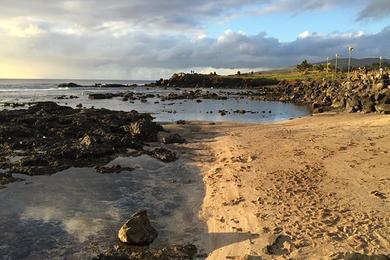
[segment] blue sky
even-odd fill
[[[268,36],[275,37],[284,42],[292,41],[296,39],[301,32],[306,31],[328,34],[330,33],[353,32],[362,31],[366,33],[378,33],[385,27],[390,24],[390,15],[386,18],[370,21],[356,21],[356,15],[359,10],[347,8],[341,8],[324,11],[319,10],[301,13],[296,15],[286,12],[275,13],[256,16],[242,16],[221,22],[215,22],[205,25],[211,37],[216,37],[228,29],[235,31],[243,31],[250,35],[254,35],[260,32],[266,32]]]
[[[233,73],[238,70],[249,71],[292,66],[306,59],[313,62],[322,61],[328,56],[333,57],[336,52],[345,56],[348,45],[355,47],[354,57],[390,57],[390,0],[213,0],[130,0],[59,0],[55,1],[39,0],[0,0],[2,8],[0,15],[0,78],[56,78],[157,79],[161,77],[169,77],[173,72],[194,70],[206,73],[213,71],[223,74]]]

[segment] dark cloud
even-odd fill
[[[131,75],[143,68],[150,70],[149,76],[157,78],[177,70],[185,70],[208,67],[217,68],[246,68],[273,67],[293,65],[304,59],[308,59],[312,61],[322,61],[328,56],[332,57],[336,53],[347,56],[347,46],[351,45],[355,47],[354,57],[375,57],[382,56],[389,57],[388,39],[390,39],[390,26],[378,33],[370,35],[354,34],[324,35],[314,34],[299,38],[292,42],[284,43],[275,38],[269,37],[262,33],[255,36],[250,36],[237,32],[227,31],[216,38],[205,38],[197,39],[181,35],[173,36],[166,35],[154,36],[140,32],[129,34],[115,38],[106,38],[96,35],[75,37],[71,35],[55,34],[43,34],[39,37],[19,39],[18,43],[13,43],[15,52],[8,53],[18,59],[29,59],[32,63],[42,61],[54,66],[57,64],[69,68],[70,74],[77,71],[93,77],[97,71],[105,76],[112,75],[123,77]]]
[[[390,15],[390,1],[388,0],[370,0],[372,1],[367,1],[367,6],[360,12],[358,16],[358,20],[374,19],[379,19],[385,17],[389,17]]]
[[[188,29],[200,27],[203,20],[215,19],[219,19],[230,14],[239,12],[242,7],[251,4],[261,4],[268,1],[260,0],[216,0],[212,1],[204,0],[194,0],[190,1],[176,0],[163,1],[159,0],[81,0],[59,1],[36,0],[32,1],[28,0],[0,0],[1,10],[0,17],[30,16],[50,20],[61,21],[69,23],[77,23],[87,27],[100,27],[104,22],[113,21],[119,21],[129,23],[129,26],[135,27],[150,28],[154,27],[163,28],[166,30],[175,29]]]
[[[213,38],[202,35],[202,27],[211,21],[237,14],[248,13],[248,7],[261,8],[262,12],[273,12],[287,10],[293,13],[316,9],[332,8],[339,5],[350,5],[352,1],[288,0],[217,0],[213,1],[199,0],[190,1],[176,0],[165,1],[157,0],[77,0],[73,1],[21,0],[0,0],[0,39],[1,45],[0,58],[9,61],[23,61],[25,65],[45,71],[47,77],[67,77],[154,78],[168,75],[174,71],[196,68],[246,68],[273,67],[293,65],[306,58],[316,62],[336,53],[346,54],[347,45],[353,45],[356,49],[356,57],[379,56],[390,57],[388,45],[390,37],[390,26],[375,34],[340,34],[324,35],[306,32],[294,41],[282,42],[263,33],[251,36],[238,32],[227,31],[218,37]],[[385,1],[377,0],[368,2],[357,0],[358,6],[365,7],[359,16],[359,20],[371,18],[376,12],[380,15],[389,5],[382,6]]]
[[[77,24],[89,28],[99,29],[107,22],[125,22],[130,27],[136,27],[144,29],[184,30],[199,29],[209,21],[222,19],[237,15],[248,15],[248,9],[258,11],[250,13],[260,15],[265,13],[285,11],[295,15],[305,11],[343,7],[361,10],[357,15],[357,19],[361,20],[387,17],[390,10],[389,0],[357,0],[353,1],[347,0],[235,0],[194,0],[190,1],[176,0],[163,1],[159,0],[71,0],[64,1],[30,0],[0,0],[1,11],[0,18],[27,17],[33,17],[57,23]]]

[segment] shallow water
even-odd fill
[[[133,158],[118,158],[109,164],[136,167],[135,171],[116,174],[100,174],[90,168],[73,168],[51,176],[38,176],[30,177],[22,175],[17,175],[26,181],[9,184],[7,188],[0,190],[0,259],[87,259],[116,242],[116,232],[133,211],[142,208],[147,209],[153,224],[159,232],[159,236],[154,245],[162,245],[172,243],[195,243],[193,234],[199,232],[200,224],[193,222],[195,218],[190,211],[187,216],[183,215],[181,229],[172,229],[169,224],[170,218],[174,218],[180,212],[185,212],[185,204],[184,189],[202,196],[202,191],[196,181],[197,175],[194,171],[178,161],[170,164],[165,164],[145,155]]]
[[[156,120],[162,122],[171,122],[179,120],[231,121],[251,123],[280,121],[305,116],[310,114],[309,108],[303,106],[299,106],[294,104],[243,99],[233,95],[227,100],[202,100],[201,104],[194,100],[175,100],[162,102],[159,98],[149,98],[148,102],[144,103],[138,100],[133,103],[116,98],[103,100],[88,100],[88,94],[93,93],[114,93],[130,91],[138,93],[148,93],[158,95],[166,95],[173,91],[181,92],[177,90],[158,88],[137,87],[125,89],[121,88],[117,89],[108,88],[82,88],[60,89],[56,87],[59,83],[66,81],[48,81],[44,83],[39,83],[39,81],[25,82],[13,81],[7,82],[0,79],[0,103],[9,102],[25,102],[48,101],[54,101],[60,104],[75,107],[80,103],[85,107],[106,108],[112,110],[118,110],[127,111],[136,110],[140,112],[152,113]],[[79,99],[64,100],[57,100],[54,98],[63,95],[74,95],[79,97]],[[136,82],[130,81],[109,81],[104,83],[112,83],[131,84]],[[243,114],[233,113],[237,110],[244,110],[254,112]],[[93,84],[98,82],[88,81],[75,82],[83,84]],[[228,111],[227,115],[221,116],[217,111],[224,110]],[[228,90],[234,93],[241,90]],[[218,90],[210,90],[218,94]]]

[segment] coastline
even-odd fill
[[[386,254],[390,250],[388,233],[390,218],[388,202],[390,178],[384,173],[389,169],[388,156],[389,138],[384,134],[389,132],[390,121],[388,116],[376,114],[350,114],[333,112],[279,122],[243,123],[228,122],[231,114],[240,119],[253,115],[257,118],[280,115],[277,109],[244,109],[238,105],[239,109],[221,110],[212,109],[204,113],[205,105],[227,99],[233,93],[222,91],[217,94],[195,90],[176,93],[150,95],[129,93],[118,96],[112,93],[83,95],[83,105],[77,96],[57,96],[67,105],[72,99],[76,109],[61,107],[52,102],[37,102],[26,111],[4,110],[2,120],[10,125],[3,129],[4,136],[16,135],[4,144],[17,157],[11,158],[5,150],[2,163],[13,171],[1,173],[6,183],[20,180],[12,177],[12,173],[49,174],[69,166],[95,166],[94,172],[105,173],[138,170],[131,164],[127,165],[113,164],[102,166],[118,155],[133,156],[126,148],[139,149],[140,153],[154,158],[141,159],[146,166],[156,158],[164,163],[175,162],[157,170],[162,175],[152,180],[141,179],[146,185],[145,201],[149,202],[146,207],[156,211],[155,205],[160,205],[160,212],[151,216],[161,233],[151,251],[147,248],[140,248],[147,254],[157,257],[159,250],[177,250],[171,244],[190,243],[198,247],[197,257],[201,259],[272,259],[276,258],[321,259],[343,259],[348,252],[357,252],[367,254]],[[192,121],[181,124],[175,108],[162,110],[177,120],[176,124],[164,123],[164,129],[154,122],[149,112],[143,113],[105,110],[98,111],[94,105],[108,105],[106,101],[99,102],[94,98],[113,100],[112,104],[129,109],[130,104],[138,105],[144,102],[149,108],[152,104],[172,105],[176,102],[192,109],[189,103],[202,108],[198,113],[212,114],[214,119],[226,119],[226,122]],[[22,151],[15,148],[22,146],[31,150],[29,144],[38,138],[55,146],[72,161],[64,161],[64,155],[54,153],[44,154]],[[389,98],[387,85],[380,85],[380,90],[367,108],[387,107]],[[236,99],[262,101],[262,95],[273,97],[273,92],[265,93],[248,91],[238,93]],[[178,145],[163,141],[163,135],[178,134],[180,140],[182,135],[188,142]],[[357,95],[356,103],[349,112],[361,111],[365,103]],[[52,134],[65,131],[73,138],[60,139],[66,135],[48,137],[47,133]],[[29,121],[38,122],[40,132],[27,131],[32,126]],[[321,104],[312,103],[312,108],[317,107],[318,113],[324,112]],[[78,120],[62,120],[62,114],[71,115]],[[308,94],[305,87],[301,90],[299,85],[293,92]],[[105,161],[92,161],[95,154]],[[291,102],[303,96],[293,94]],[[274,94],[285,96],[291,86],[286,86],[287,92]],[[20,113],[29,120],[18,120]],[[113,254],[122,253],[114,248]],[[15,124],[8,122],[7,118],[14,120]],[[59,112],[53,117],[53,109]],[[102,127],[101,131],[91,131]],[[70,123],[79,125],[73,128]],[[9,105],[18,107],[19,103]],[[32,219],[43,219],[39,216]]]
[[[326,113],[320,115],[267,124],[258,124],[218,123],[211,125],[206,122],[190,122],[185,126],[167,125],[169,130],[178,131],[191,141],[184,147],[195,150],[192,162],[199,170],[205,186],[205,194],[199,214],[200,218],[206,223],[208,231],[201,235],[199,243],[209,254],[207,259],[240,259],[246,256],[260,256],[264,259],[286,258],[301,259],[341,259],[348,253],[355,252],[371,255],[388,253],[390,249],[389,233],[390,211],[388,200],[390,193],[390,178],[388,174],[390,137],[386,135],[390,130],[390,120],[388,116],[378,115],[335,113]]]

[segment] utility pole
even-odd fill
[[[326,78],[328,78],[329,62],[329,57],[327,57],[326,68]]]
[[[349,54],[348,69],[348,80],[349,78],[349,77],[351,69],[351,63],[352,53],[354,49],[352,46],[349,46],[348,48]]]
[[[335,74],[337,74],[338,70],[338,59],[339,55],[337,53],[335,56]]]
[[[380,60],[379,65],[379,69],[383,68],[382,67],[382,56],[379,57]]]

